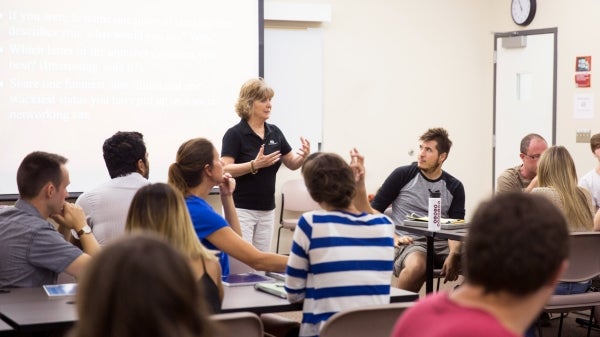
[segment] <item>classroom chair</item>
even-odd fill
[[[359,308],[351,309],[339,312],[330,317],[324,324],[320,332],[320,337],[362,337],[366,336],[373,337],[389,337],[396,322],[402,313],[414,303],[412,302],[401,302],[381,305],[369,306],[364,306]]]
[[[592,279],[600,274],[600,232],[573,232],[570,236],[570,242],[569,265],[567,269],[560,279],[561,282],[580,282]],[[589,337],[591,332],[592,319],[594,315],[594,307],[600,305],[600,292],[585,292],[587,293],[568,295],[553,295],[545,306],[543,310],[549,313],[561,313],[558,334],[559,337],[561,336],[564,316],[567,312],[591,309],[590,318],[589,317],[587,336]],[[541,325],[537,324],[540,337],[542,336]]]
[[[282,190],[280,220],[280,226],[278,230],[278,236],[276,246],[276,253],[279,253],[281,230],[285,228],[291,231],[295,229],[299,218],[296,214],[300,213],[320,209],[319,205],[311,197],[304,183],[303,179],[293,179],[285,182],[282,186]],[[287,214],[292,212],[296,215],[293,217],[283,217]]]

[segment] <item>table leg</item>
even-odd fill
[[[427,236],[426,239],[427,246],[426,267],[426,294],[433,292],[433,282],[434,260],[434,238],[431,236]]]

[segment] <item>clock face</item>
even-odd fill
[[[528,25],[532,21],[536,11],[536,0],[512,0],[511,7],[511,12],[512,18],[515,23],[519,25]]]

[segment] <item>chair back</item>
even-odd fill
[[[284,183],[282,187],[282,210],[297,212],[304,212],[321,208],[318,203],[313,200],[308,191],[304,183],[303,179],[295,179],[293,180],[289,180]]]
[[[579,282],[589,280],[599,275],[600,275],[600,232],[572,232],[570,235],[570,242],[569,265],[567,269],[561,277],[559,281],[568,282]]]
[[[362,337],[366,336],[373,337],[389,337],[396,322],[402,313],[414,303],[412,302],[402,302],[373,306],[368,306],[339,312],[330,317],[324,324],[320,332],[320,337]]]
[[[224,313],[211,315],[211,319],[219,324],[219,332],[217,335],[220,337],[263,337],[263,325],[258,315],[251,312],[237,312],[233,313]]]
[[[295,179],[293,180],[289,180],[284,183],[282,187],[282,200],[280,216],[280,223],[284,228],[293,229],[295,228],[299,215],[297,214],[289,218],[284,218],[284,213],[291,212],[299,213],[314,210],[321,209],[318,203],[313,200],[308,191],[304,183],[303,179]]]

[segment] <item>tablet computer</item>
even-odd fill
[[[43,288],[47,294],[47,295],[52,297],[59,296],[72,296],[76,295],[77,285],[76,283],[70,283],[66,284],[46,285],[43,285]]]

